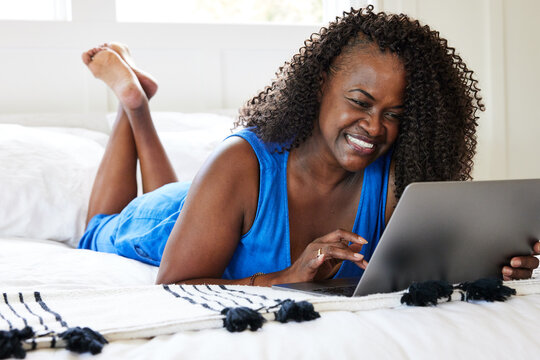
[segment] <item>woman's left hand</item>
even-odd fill
[[[510,280],[523,279],[527,279],[531,277],[533,270],[539,266],[539,259],[532,255],[527,256],[513,257],[510,262],[510,266],[504,266],[502,269],[503,280],[507,281]],[[540,241],[534,244],[533,249],[534,254],[540,255]]]

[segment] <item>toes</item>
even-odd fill
[[[82,58],[83,62],[87,65],[92,61],[94,56],[101,51],[105,49],[102,47],[95,47],[87,51],[82,54]]]
[[[96,54],[104,49],[104,47],[96,47],[90,50],[91,54],[92,57],[96,55]]]
[[[91,62],[92,59],[90,54],[88,53],[90,52],[86,52],[82,53],[82,59],[84,64],[87,65]]]

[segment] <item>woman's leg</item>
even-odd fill
[[[169,159],[158,136],[151,117],[147,102],[146,105],[141,107],[133,106],[134,107],[124,106],[124,110],[128,116],[132,129],[140,163],[143,188],[143,193],[149,192],[166,184],[178,181]],[[154,78],[149,74],[137,68],[126,45],[120,43],[113,42],[102,45],[114,51],[134,73],[145,93],[148,100],[154,95],[157,90],[157,84]]]
[[[105,82],[115,93],[120,100],[120,104],[117,118],[95,180],[90,199],[87,222],[97,214],[111,214],[120,212],[137,194],[136,170],[137,158],[140,159],[144,193],[166,184],[177,180],[174,171],[160,142],[151,120],[148,108],[148,98],[152,97],[157,90],[157,86],[152,78],[141,72],[136,75],[122,59],[120,55],[109,49],[101,48],[94,48],[83,54],[83,60],[95,76]],[[135,124],[133,129],[128,114],[132,117]],[[148,130],[148,134],[140,133]],[[138,75],[141,80],[136,79]]]

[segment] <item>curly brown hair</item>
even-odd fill
[[[458,54],[438,33],[403,14],[399,15],[373,12],[373,6],[363,9],[351,10],[310,37],[296,55],[279,69],[273,82],[241,108],[236,126],[254,127],[254,131],[263,141],[285,144],[281,150],[289,150],[302,144],[311,134],[319,112],[319,96],[322,74],[331,70],[333,60],[344,51],[350,49],[367,40],[378,46],[380,50],[395,53],[402,61],[406,70],[405,110],[401,118],[399,132],[394,148],[396,194],[399,198],[407,185],[412,182],[423,181],[470,180],[476,145],[477,110],[484,110],[476,79]]]

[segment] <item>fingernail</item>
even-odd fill
[[[363,259],[364,257],[363,255],[359,253],[355,253],[354,256],[355,257],[359,259]]]
[[[503,268],[503,271],[502,271],[504,275],[510,276],[512,273],[512,269],[511,269],[507,267]]]
[[[363,244],[367,244],[368,243],[364,238],[360,237],[358,237],[361,243]]]
[[[512,267],[520,267],[521,265],[521,261],[518,259],[512,259],[510,264],[511,264]]]

